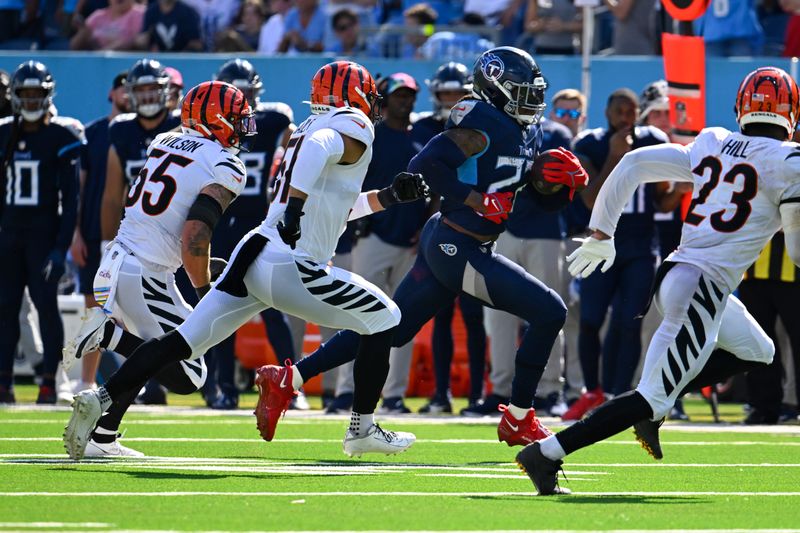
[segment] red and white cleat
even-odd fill
[[[562,415],[562,420],[567,421],[574,421],[581,420],[588,412],[601,405],[605,402],[605,396],[601,387],[597,389],[583,393],[579,399]]]
[[[264,440],[269,441],[273,439],[276,427],[280,417],[289,407],[291,401],[297,394],[292,384],[293,367],[289,365],[282,367],[274,365],[265,365],[258,369],[255,381],[259,391],[258,401],[254,413],[256,417],[258,430]]]
[[[536,417],[535,410],[531,408],[522,420],[516,420],[505,405],[501,405],[499,408],[503,415],[498,425],[497,431],[499,441],[505,442],[510,446],[525,446],[550,436],[552,432],[542,424]]]

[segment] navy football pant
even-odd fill
[[[13,368],[15,351],[20,335],[19,314],[25,287],[27,286],[32,301],[39,315],[39,323],[44,352],[43,367],[44,385],[54,386],[54,378],[63,347],[64,337],[63,326],[59,311],[57,296],[58,282],[45,282],[41,272],[47,257],[54,247],[54,236],[22,230],[13,231],[0,231],[0,255],[3,259],[0,263],[0,384],[10,386],[13,379]]]
[[[467,347],[469,362],[470,388],[469,399],[471,403],[481,398],[486,364],[486,335],[483,319],[483,304],[479,300],[463,293],[458,299],[458,303],[467,333]],[[432,339],[433,361],[436,384],[436,397],[443,399],[448,397],[450,389],[450,368],[453,357],[454,347],[452,331],[455,303],[445,307],[435,316],[434,321]]]
[[[600,386],[599,363],[601,353],[600,330],[606,318],[608,308],[612,306],[611,320],[602,352],[603,358],[603,385],[605,392],[616,395],[630,390],[633,376],[641,355],[641,314],[646,308],[655,274],[655,257],[649,255],[630,258],[618,259],[606,273],[596,272],[580,282],[580,330],[578,347],[586,389],[592,391]]]
[[[549,357],[550,350],[566,318],[566,307],[558,294],[506,258],[492,252],[491,244],[482,245],[472,238],[457,232],[442,223],[439,215],[434,215],[427,223],[421,235],[419,253],[414,266],[401,283],[393,298],[403,314],[393,337],[392,346],[401,346],[409,342],[425,323],[463,291],[481,300],[487,305],[518,316],[529,323],[516,355],[511,402],[520,407],[531,406],[536,387]],[[353,359],[358,348],[358,335],[349,331],[341,331],[310,356],[299,362],[297,366],[305,380]]]

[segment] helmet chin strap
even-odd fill
[[[20,114],[25,122],[36,122],[42,118],[45,113],[45,109],[43,108],[35,111],[31,111],[23,109],[20,110]]]

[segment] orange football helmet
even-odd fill
[[[237,88],[229,83],[218,81],[206,81],[190,89],[183,101],[181,109],[181,125],[217,142],[226,148],[241,149],[242,137],[256,135],[256,125],[253,117],[254,113],[242,92]]]
[[[788,136],[793,135],[800,112],[800,92],[797,85],[791,76],[782,69],[774,67],[763,67],[757,69],[746,76],[739,87],[734,110],[740,127],[754,123],[764,123],[778,125],[786,129]]]
[[[348,106],[359,109],[373,121],[379,118],[381,98],[378,92],[373,78],[366,68],[356,63],[348,61],[335,61],[324,66],[318,70],[311,82],[311,113],[324,113],[335,107],[341,107]]]

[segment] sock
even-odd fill
[[[96,392],[100,401],[102,411],[105,411],[112,405],[113,401],[109,393],[105,387],[100,387]]]
[[[46,387],[53,389],[55,388],[55,377],[53,376],[43,376],[41,382],[41,386]]]
[[[722,382],[734,375],[760,368],[764,368],[768,364],[740,359],[730,352],[720,349],[715,349],[712,353],[702,370],[698,374],[681,392],[681,395],[693,390],[698,390],[703,387]]]
[[[367,430],[374,424],[373,419],[373,414],[361,414],[354,411],[351,414],[349,430],[358,436],[362,436],[366,434]]]
[[[99,443],[110,443],[115,441],[117,437],[117,430],[109,430],[99,426],[95,428],[92,434],[92,440]]]
[[[304,383],[304,379],[299,370],[296,366],[292,366],[292,385],[294,390],[296,391],[300,389]]]
[[[652,418],[653,414],[651,407],[640,393],[636,391],[629,391],[605,403],[599,407],[589,416],[560,432],[556,436],[565,453],[568,454],[614,435],[630,427],[641,420]]]
[[[108,321],[104,327],[103,337],[100,342],[100,345],[111,351],[115,351],[118,343],[122,335],[123,330],[112,321]]]
[[[354,366],[354,390],[353,411],[364,414],[372,414],[378,402],[389,371],[389,357],[392,338],[395,328],[370,335],[361,336],[359,347]]]
[[[545,369],[545,365],[531,365],[519,360],[519,355],[515,364],[515,373],[512,382],[512,390],[510,403],[519,406],[531,406],[533,401],[534,394],[537,388]]]
[[[144,340],[129,332],[121,328],[112,322],[108,322],[105,327],[104,336],[100,346],[104,346],[109,350],[118,353],[124,357],[129,357],[140,345],[144,343]],[[106,344],[105,339],[109,339]]]
[[[525,408],[519,407],[511,403],[508,406],[508,410],[513,417],[518,420],[522,420],[527,414],[529,410]]]
[[[556,435],[552,435],[540,441],[539,440],[541,453],[550,460],[557,461],[566,456],[566,453],[557,439]]]

